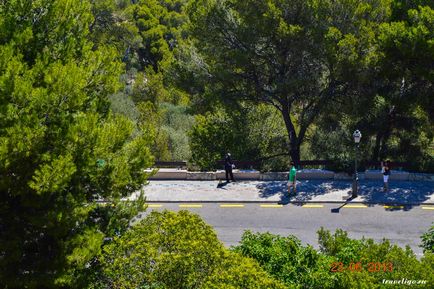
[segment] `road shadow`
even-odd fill
[[[356,198],[352,196],[351,196],[347,198],[344,203],[337,208],[333,208],[331,209],[331,213],[340,213],[340,209],[342,208],[349,203],[354,199]]]

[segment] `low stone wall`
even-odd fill
[[[391,180],[408,181],[409,179],[409,177],[410,173],[406,172],[397,172],[392,174],[391,173],[390,178]]]
[[[216,173],[214,172],[188,172],[187,175],[187,180],[216,180]]]
[[[434,175],[432,174],[415,173],[411,173],[410,172],[408,181],[434,181]]]
[[[353,176],[348,174],[349,173],[335,173],[334,176],[334,180],[352,180],[353,178]]]
[[[225,171],[209,172],[188,172],[187,170],[171,169],[160,169],[157,173],[149,178],[151,180],[225,180]],[[234,170],[233,172],[235,180],[260,180],[265,181],[284,180],[288,180],[288,172],[271,172],[261,173],[258,171],[252,171]],[[306,179],[346,180],[352,180],[353,176],[343,173],[335,173],[331,171],[319,170],[300,170],[297,174],[297,179],[301,180]],[[392,171],[390,178],[392,180],[405,181],[434,181],[434,175],[428,174],[411,173],[399,171]],[[367,171],[358,174],[360,180],[382,180],[382,175],[381,171]],[[145,171],[149,173],[153,171],[149,169]]]
[[[260,172],[259,171],[251,170],[247,171],[241,170],[235,170],[233,171],[234,179],[239,180],[259,180],[260,176]],[[220,180],[224,180],[226,179],[226,175],[224,170],[220,170],[216,172],[215,173],[216,179]]]
[[[187,178],[188,172],[187,170],[169,169],[159,169],[157,173],[149,178],[151,180],[186,180]],[[151,173],[152,171],[153,170],[149,169],[145,171],[148,173]]]
[[[259,177],[259,180],[267,181],[278,180],[287,180],[288,178],[288,173],[286,172],[268,172],[264,173],[261,173]]]
[[[391,171],[390,180],[405,181],[411,180],[410,177],[411,174],[409,172],[401,171]],[[365,174],[366,179],[373,180],[382,180],[383,178],[383,174],[380,172],[382,171],[366,171]]]
[[[306,179],[334,179],[334,172],[325,170],[302,170],[297,172],[297,179],[301,179],[299,180]]]

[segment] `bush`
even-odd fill
[[[377,288],[383,279],[392,280],[399,280],[410,277],[414,280],[427,280],[429,285],[434,279],[432,272],[434,265],[434,259],[432,254],[428,254],[419,261],[409,247],[403,248],[393,245],[387,240],[377,243],[370,239],[364,239],[358,240],[350,239],[345,231],[337,230],[333,235],[328,231],[321,228],[318,232],[319,238],[320,252],[328,256],[335,258],[335,262],[342,262],[345,269],[352,263],[362,262],[363,268],[362,272],[353,272],[349,271],[336,273],[339,279],[337,288]],[[380,270],[368,271],[375,268],[372,263],[381,264]],[[391,268],[385,268],[382,264],[392,264]]]
[[[266,233],[260,233],[254,234],[248,231],[245,232],[239,246],[234,247],[234,251],[258,261],[264,270],[290,288],[371,288],[381,288],[382,280],[401,280],[405,278],[415,280],[426,280],[428,285],[433,283],[434,277],[432,273],[434,268],[434,254],[429,252],[419,261],[409,247],[404,249],[392,244],[387,240],[377,243],[370,239],[357,240],[349,238],[346,232],[339,229],[333,234],[322,228],[318,231],[320,250],[316,251],[310,246],[302,246],[299,240],[293,236],[283,237]],[[342,268],[346,268],[347,270],[332,272],[331,268],[340,269],[334,264],[342,264]],[[359,271],[353,268],[359,261],[362,266]],[[353,270],[348,270],[351,263]]]
[[[155,211],[129,229],[125,234],[114,239],[112,243],[104,247],[103,256],[99,258],[100,270],[95,276],[91,288],[215,288],[284,288],[280,283],[270,278],[255,261],[229,251],[223,247],[212,228],[200,219],[200,217],[187,211],[181,211],[177,213],[166,211],[161,213]]]
[[[422,241],[422,245],[421,246],[424,250],[424,254],[425,252],[429,252],[434,253],[434,224],[428,231],[421,236]]]
[[[263,270],[260,267],[256,261],[250,258],[243,257],[242,255],[235,253],[226,253],[224,260],[221,265],[220,269],[214,271],[203,286],[203,288],[216,289],[224,288],[227,289],[246,288],[269,289],[279,289],[290,288],[283,285],[283,284],[272,278]]]
[[[254,234],[247,230],[243,235],[239,246],[234,247],[234,251],[240,253],[244,256],[257,260],[263,269],[290,288],[294,287],[299,288],[334,288],[335,280],[335,276],[329,273],[328,267],[332,259],[320,254],[310,246],[304,247],[297,238],[293,236],[283,237],[267,233],[260,233]]]

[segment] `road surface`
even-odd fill
[[[368,237],[380,242],[384,238],[402,247],[408,244],[418,256],[422,256],[422,250],[419,246],[421,241],[420,236],[428,230],[434,220],[434,206],[430,205],[389,207],[380,205],[346,204],[330,204],[326,203],[316,204],[311,203],[303,205],[290,204],[284,205],[265,203],[214,203],[152,203],[145,213],[141,213],[142,218],[152,210],[166,210],[177,211],[185,209],[198,214],[216,230],[219,239],[227,246],[235,245],[240,241],[244,230],[250,230],[256,232],[268,232],[285,236],[292,234],[299,238],[305,244],[309,244],[318,249],[317,236],[317,231],[322,227],[333,231],[340,228],[348,232],[350,237],[355,238]]]

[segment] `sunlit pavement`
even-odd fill
[[[148,202],[267,202],[283,204],[292,203],[323,203],[340,203],[347,200],[352,203],[399,205],[413,206],[421,204],[434,204],[434,182],[426,181],[400,181],[390,182],[390,191],[384,194],[381,181],[361,181],[357,198],[348,200],[351,195],[351,181],[309,180],[297,181],[297,195],[288,196],[286,181],[244,181],[229,183],[214,181],[151,181],[143,189]]]

